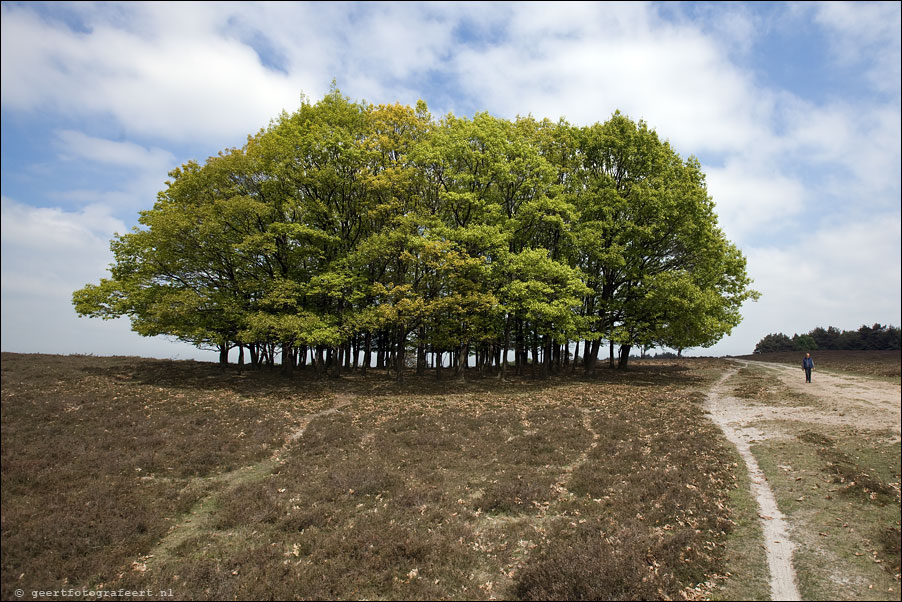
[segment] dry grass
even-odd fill
[[[803,598],[830,600],[898,600],[900,563],[899,546],[899,442],[889,443],[887,437],[846,428],[815,427],[798,432],[796,438],[755,444],[753,450],[773,487],[779,504],[793,526],[798,546],[794,561]],[[781,428],[791,433],[789,424],[780,424]]]
[[[700,408],[701,394],[721,365],[714,360],[646,361],[626,373],[601,369],[598,379],[460,383],[411,378],[401,386],[379,378],[316,382],[301,377],[289,381],[271,373],[220,374],[214,365],[121,358],[3,355],[3,526],[2,593],[69,587],[169,590],[183,599],[295,599],[674,598],[693,594],[723,571],[724,542],[733,525],[730,496],[736,485],[734,458]],[[269,458],[308,417],[336,404],[333,393],[356,396],[342,411],[317,416],[275,462]]]
[[[15,586],[29,591],[53,586],[113,582],[124,567],[164,536],[176,518],[192,507],[204,490],[203,478],[267,457],[286,429],[286,413],[298,407],[317,408],[325,400],[274,385],[252,376],[220,375],[213,365],[190,362],[171,362],[126,358],[61,357],[2,354],[2,419],[3,597],[9,600]]]

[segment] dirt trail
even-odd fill
[[[789,365],[736,359],[744,365],[761,366],[773,371],[785,387],[795,392],[802,392],[814,398],[817,406],[799,407],[766,407],[758,406],[754,408],[758,420],[789,420],[820,423],[882,431],[889,431],[895,434],[894,442],[899,440],[902,411],[900,407],[900,385],[892,383],[850,375],[814,371],[811,383],[805,383],[803,370]]]
[[[750,448],[750,443],[763,437],[764,433],[747,425],[747,412],[736,412],[744,404],[742,400],[730,396],[725,382],[739,370],[735,368],[722,376],[709,392],[706,405],[715,423],[721,428],[728,440],[736,446],[748,469],[752,485],[752,491],[757,501],[764,534],[764,542],[770,574],[771,600],[801,600],[792,563],[792,555],[795,547],[789,536],[788,527],[784,516],[779,510],[773,493]]]
[[[269,457],[255,464],[213,476],[196,479],[195,486],[211,490],[198,501],[182,521],[173,526],[164,538],[146,555],[139,558],[132,566],[134,570],[142,571],[147,569],[147,564],[172,556],[180,545],[191,537],[213,529],[213,516],[218,495],[224,490],[242,484],[262,480],[284,461],[281,457],[300,439],[311,422],[317,418],[336,413],[351,403],[354,396],[344,393],[334,393],[336,405],[325,410],[303,416],[298,427],[285,437],[284,444]]]
[[[815,371],[811,383],[805,383],[801,366],[741,360],[734,360],[734,368],[723,376],[710,390],[706,405],[713,419],[737,448],[748,468],[754,494],[759,505],[771,578],[772,599],[799,600],[792,560],[793,546],[785,518],[778,510],[773,493],[749,448],[754,441],[787,437],[787,433],[781,432],[775,421],[837,425],[886,433],[891,442],[899,441],[902,410],[900,406],[900,385],[856,376]],[[736,397],[727,382],[742,367],[762,369],[771,373],[773,386],[787,394],[781,396],[802,401],[794,404],[764,404]]]

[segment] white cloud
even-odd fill
[[[157,147],[147,147],[128,141],[114,141],[91,136],[75,130],[61,130],[56,132],[55,146],[59,151],[59,157],[62,161],[75,163],[86,171],[106,174],[106,178],[97,180],[98,188],[72,188],[48,193],[48,200],[80,205],[99,205],[115,209],[121,216],[135,209],[149,207],[164,184],[168,172],[177,165],[177,160],[170,151]]]
[[[833,59],[839,64],[847,66],[861,64],[869,82],[877,90],[892,93],[898,98],[902,58],[900,47],[900,33],[902,26],[900,6],[898,2],[820,2],[809,7],[814,11],[816,21],[829,30],[833,51]]]
[[[115,232],[124,233],[128,230],[122,221],[112,216],[108,206],[90,205],[74,212],[56,208],[36,208],[2,197],[2,256],[2,287],[4,294],[9,293],[37,296],[68,296],[89,281],[97,281],[103,276],[112,258],[109,248],[109,242]]]
[[[175,161],[174,155],[169,151],[156,147],[148,149],[132,142],[125,141],[119,142],[93,137],[75,130],[59,130],[57,134],[57,144],[61,152],[61,157],[68,160],[75,159],[85,159],[93,162],[131,168],[154,171],[164,175]]]
[[[716,352],[736,354],[751,353],[756,343],[766,334],[780,332],[790,335],[807,332],[818,326],[826,327],[831,325],[844,329],[854,329],[863,324],[884,323],[900,325],[902,313],[899,291],[902,286],[902,260],[899,253],[902,225],[898,214],[872,216],[853,223],[839,224],[814,232],[786,245],[747,249],[749,274],[755,279],[754,287],[763,294],[759,302],[747,304],[744,312],[745,320],[729,340],[712,349]]]
[[[714,35],[722,46],[732,49],[740,55],[748,55],[751,51],[757,37],[766,26],[764,20],[754,14],[747,5],[736,3],[731,3],[718,6],[708,5],[710,24],[710,35]],[[705,5],[700,6],[705,10]]]
[[[845,190],[844,194],[856,194],[859,208],[877,204],[886,208],[886,196],[874,198],[874,194],[889,195],[894,204],[898,200],[899,168],[902,157],[899,141],[902,122],[898,109],[888,105],[865,103],[832,102],[820,106],[797,100],[783,106],[788,129],[783,137],[784,152],[789,156],[802,159],[810,166],[828,166],[833,173],[825,187],[835,192]]]
[[[221,146],[237,144],[283,111],[297,108],[302,91],[315,98],[324,91],[332,77],[338,77],[340,86],[377,102],[415,101],[419,94],[402,81],[416,75],[420,80],[453,49],[452,38],[455,14],[468,10],[445,5],[395,4],[189,3],[132,3],[111,6],[87,4],[67,6],[90,28],[88,32],[75,31],[64,23],[41,18],[29,8],[3,4],[2,37],[3,107],[24,111],[51,110],[74,118],[110,114],[129,134],[182,142],[202,138]]]
[[[112,115],[128,133],[181,141],[203,137],[223,143],[239,141],[285,109],[295,109],[304,81],[264,67],[252,48],[216,32],[227,12],[201,4],[148,3],[119,8],[130,13],[125,21],[143,25],[135,32],[121,27],[121,22],[101,19],[102,12],[86,11],[90,33],[77,32],[60,23],[43,20],[28,8],[2,4],[2,99],[5,109],[30,110],[49,110],[74,118],[103,114]]]
[[[706,173],[709,193],[713,196],[721,225],[730,240],[740,243],[747,241],[763,229],[786,225],[788,220],[802,212],[809,201],[809,196],[802,182],[779,173],[779,169],[759,167],[753,170],[743,159],[730,162],[722,168],[707,168]]]
[[[490,111],[510,115],[527,113],[554,118],[562,115],[579,124],[606,120],[615,109],[620,109],[635,119],[645,119],[683,154],[740,150],[766,142],[771,103],[767,94],[755,88],[750,78],[729,63],[722,48],[695,28],[665,23],[658,19],[653,5],[579,5],[575,16],[554,3],[538,14],[531,10],[515,16],[504,44],[462,49],[453,60],[468,94],[486,100]]]
[[[749,122],[763,115],[745,77],[729,65],[721,48],[692,27],[666,24],[657,19],[654,5],[615,4],[439,5],[407,4],[342,5],[149,3],[117,6],[113,17],[92,4],[71,6],[91,28],[87,34],[41,18],[26,8],[3,4],[3,106],[23,110],[46,107],[68,115],[110,114],[130,133],[182,141],[200,136],[228,145],[261,127],[284,108],[295,109],[301,89],[316,95],[334,75],[342,87],[376,102],[415,101],[432,71],[442,72],[491,111],[510,116],[527,113],[588,123],[606,119],[616,107],[648,121],[676,143],[696,152],[736,148],[758,139],[760,130]],[[456,30],[480,22],[475,42],[458,48]],[[253,47],[255,38],[259,43],[285,70],[269,69]]]

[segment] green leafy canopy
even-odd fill
[[[363,334],[391,333],[391,339],[440,350],[472,345],[504,347],[513,326],[521,341],[544,339],[558,342],[606,339],[625,345],[664,345],[680,349],[713,344],[739,323],[742,303],[755,297],[741,252],[722,235],[698,160],[684,160],[647,125],[617,112],[608,121],[583,127],[529,117],[505,120],[481,112],[472,118],[434,118],[421,100],[416,107],[352,102],[334,88],[319,102],[304,101],[295,113],[284,113],[240,147],[226,150],[202,164],[192,161],[173,171],[152,209],[141,212],[138,228],[111,241],[114,258],[110,277],[73,293],[73,302],[79,315],[105,318],[130,317],[134,330],[145,336],[168,335],[200,346],[273,345],[288,349],[304,346],[336,348]]]

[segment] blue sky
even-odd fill
[[[413,3],[74,3],[2,2],[2,350],[20,352],[121,354],[215,360],[214,354],[160,338],[144,339],[130,332],[127,320],[107,322],[78,318],[71,306],[71,291],[105,276],[111,235],[131,229],[140,210],[150,208],[169,170],[192,158],[200,160],[242,142],[283,110],[296,110],[302,93],[316,101],[334,80],[348,97],[381,103],[426,101],[433,114],[487,112],[509,118],[521,113],[584,124],[605,121],[616,109],[648,123],[682,155],[700,158],[723,230],[744,252],[761,299],[744,307],[745,322],[706,354],[746,354],[768,332],[804,332],[822,324],[854,329],[864,323],[902,323],[900,216],[900,3]]]

